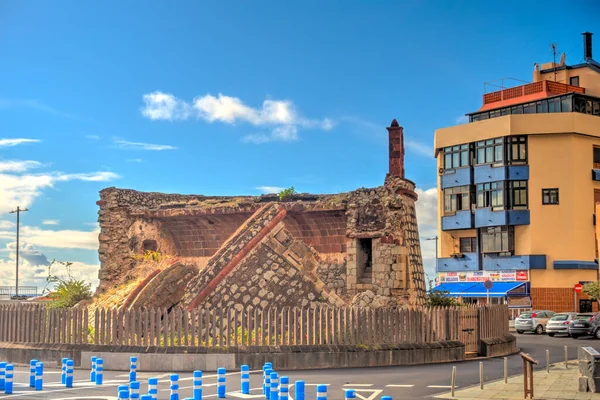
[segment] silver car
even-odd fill
[[[545,331],[546,322],[556,314],[554,312],[546,310],[534,310],[532,311],[524,312],[515,319],[515,329],[517,333],[521,334],[525,332],[534,332],[538,334],[543,334]]]
[[[549,319],[546,325],[546,331],[549,337],[552,337],[556,334],[562,334],[569,335],[568,329],[570,324],[573,319],[577,314],[577,313],[571,312],[566,313],[556,313],[553,317]]]

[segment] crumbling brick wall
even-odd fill
[[[285,278],[295,262],[285,258],[295,253],[290,250],[286,255],[272,248],[275,230],[289,237],[296,248],[310,249],[311,257],[298,261],[296,285],[302,284],[301,294],[284,296],[280,290],[269,282],[269,289],[257,287],[273,294],[259,297],[258,304],[266,301],[301,304],[309,297],[325,294],[350,305],[355,297],[373,299],[371,305],[422,304],[426,292],[415,209],[416,196],[414,183],[404,178],[402,129],[395,121],[390,128],[390,170],[383,186],[332,195],[293,195],[280,202],[276,194],[253,197],[215,197],[137,192],[132,190],[108,188],[101,191],[99,204],[100,244],[99,254],[101,263],[99,293],[126,280],[138,266],[135,256],[149,249],[176,256],[183,264],[193,265],[202,272],[186,286],[182,303],[199,305],[194,301],[206,287],[210,287],[211,298],[199,296],[212,304],[222,304],[226,295],[241,303],[249,294],[251,303],[256,302],[255,288],[247,283],[254,279],[250,271],[272,272],[284,286],[293,283]],[[245,245],[268,225],[268,230],[245,252]],[[225,266],[237,258],[236,266],[222,276],[218,266]],[[265,267],[268,260],[279,265],[283,274]],[[319,284],[313,289],[303,281]],[[228,295],[224,291],[223,282],[228,282]]]

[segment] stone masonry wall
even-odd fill
[[[417,225],[415,203],[417,197],[414,183],[404,178],[403,130],[395,120],[390,127],[390,173],[386,177],[384,185],[373,189],[362,188],[348,193],[324,195],[297,194],[280,201],[276,195],[225,197],[146,193],[108,187],[100,192],[99,233],[100,283],[97,293],[127,282],[127,280],[144,278],[139,270],[139,255],[146,249],[177,257],[184,264],[193,266],[201,272],[186,285],[181,302],[189,308],[209,301],[211,304],[228,304],[232,299],[223,300],[225,296],[237,296],[234,301],[250,296],[250,303],[299,301],[301,305],[308,298],[308,292],[335,303],[376,305],[424,304],[425,284]],[[289,294],[268,282],[268,290],[259,286],[257,289],[248,285],[253,279],[263,279],[267,271],[286,285],[296,282],[296,286],[307,279],[315,285],[314,290],[304,284],[298,293]],[[297,278],[279,276],[279,268],[283,275],[295,268],[303,276]],[[265,266],[268,261],[281,267],[274,270]],[[261,271],[263,278],[254,278],[251,271]],[[262,288],[273,294],[257,297]],[[288,238],[286,243],[277,240],[275,234]],[[223,282],[227,282],[229,289],[224,289]],[[232,294],[231,287],[238,289]]]

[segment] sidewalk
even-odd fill
[[[562,399],[600,399],[600,393],[587,393],[578,391],[578,382],[579,374],[577,361],[569,361],[569,369],[565,369],[564,363],[551,365],[550,374],[544,370],[534,372],[534,399],[543,399],[547,400]],[[507,385],[503,380],[498,381],[486,382],[484,386],[484,390],[480,390],[479,386],[455,391],[455,396],[453,397],[448,393],[435,398],[454,399],[504,399],[508,400],[523,399],[523,392],[524,388],[523,379],[523,375],[509,377]]]

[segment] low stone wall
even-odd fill
[[[123,346],[118,347],[94,345],[27,345],[7,343],[0,343],[0,360],[18,364],[28,364],[31,359],[42,361],[49,365],[60,366],[60,361],[64,356],[73,359],[76,367],[90,368],[90,359],[93,355],[103,358],[105,370],[129,370],[129,356],[138,356],[138,371],[149,372],[187,372],[199,369],[209,372],[215,371],[219,366],[231,370],[237,370],[242,365],[249,365],[251,369],[260,369],[267,360],[282,370],[395,366],[460,361],[464,359],[464,344],[456,341],[445,341],[432,343],[419,344],[383,345],[369,347],[361,346],[332,345],[306,346],[256,346],[209,349],[201,347],[178,347],[174,348]]]
[[[515,353],[520,349],[518,349],[515,336],[511,334],[507,334],[499,337],[495,337],[491,338],[481,339],[479,355],[486,357],[493,357],[504,356]]]

